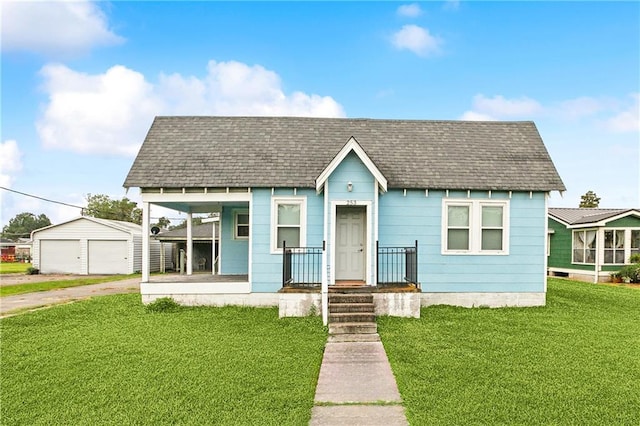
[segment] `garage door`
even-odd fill
[[[88,270],[89,274],[128,274],[128,250],[127,241],[123,240],[119,240],[115,241],[111,240],[107,241],[103,240],[88,240]]]
[[[43,273],[59,273],[80,274],[80,244],[79,240],[40,240],[40,271]]]

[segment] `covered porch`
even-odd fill
[[[251,270],[249,257],[251,236],[250,214],[252,194],[248,188],[142,188],[143,207],[142,234],[143,239],[141,293],[166,294],[198,294],[251,293]],[[180,238],[178,260],[180,274],[150,275],[150,240],[163,237],[151,234],[151,206],[160,206],[186,214],[186,226]],[[210,226],[211,228],[205,236],[194,231],[194,216],[204,216],[198,228]]]

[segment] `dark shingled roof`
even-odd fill
[[[549,208],[549,215],[564,222],[569,225],[583,225],[596,223],[605,220],[630,212],[637,211],[634,209],[611,209],[589,208]]]
[[[159,233],[155,236],[156,239],[161,240],[186,240],[187,235],[187,231],[186,227],[169,230],[166,230]],[[213,228],[211,223],[203,223],[205,224],[194,225],[192,228],[192,239],[204,239],[211,240]],[[218,228],[217,223],[215,228]]]
[[[126,187],[315,187],[315,180],[350,138],[354,137],[388,181],[388,188],[508,190],[542,191],[566,190],[533,122],[428,121],[281,117],[183,117],[156,117],[124,183]]]

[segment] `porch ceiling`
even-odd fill
[[[175,202],[167,201],[165,202],[151,202],[151,204],[163,207],[177,211],[188,213],[188,212],[195,213],[202,213],[221,212],[223,203],[221,202]],[[232,204],[236,205],[239,203],[235,202]]]

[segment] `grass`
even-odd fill
[[[118,295],[97,298],[0,320],[2,353],[0,417],[3,424],[92,424],[100,425],[145,424],[296,425],[308,424],[326,336],[319,317],[278,319],[278,308],[181,308],[174,312],[148,312],[140,303],[139,295]]]
[[[0,274],[26,273],[27,269],[33,265],[30,263],[8,262],[0,262]]]
[[[385,317],[378,320],[380,332],[405,405],[410,424],[519,424],[523,425],[558,424],[598,425],[605,424],[640,424],[640,291],[635,289],[588,284],[550,278],[546,307],[534,308],[470,309],[441,306],[423,308],[420,320]]]
[[[115,275],[106,277],[94,278],[77,278],[66,280],[47,281],[10,285],[0,287],[0,297],[35,292],[52,290],[57,289],[110,282],[123,280],[137,277],[141,274],[132,274],[130,275]]]

